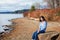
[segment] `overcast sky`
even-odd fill
[[[43,0],[0,0],[0,12],[3,11],[11,11],[24,9],[29,9],[33,3],[38,2],[40,2],[41,6],[43,6],[47,4],[46,2],[43,2]]]

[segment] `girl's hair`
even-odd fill
[[[39,20],[40,18],[40,22],[42,22],[41,18],[44,20],[42,21],[46,21],[46,18],[45,20],[44,16],[40,16]]]

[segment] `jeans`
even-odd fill
[[[42,31],[39,32],[39,33],[36,31],[33,33],[32,38],[34,40],[39,40],[38,35],[38,34],[42,33],[44,33],[46,32],[42,30]]]

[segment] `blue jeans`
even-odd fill
[[[46,32],[42,30],[42,31],[39,32],[39,33],[36,31],[33,33],[32,38],[32,39],[37,40],[39,40],[38,36],[39,35],[37,34],[44,33]]]

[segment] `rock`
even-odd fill
[[[38,35],[39,39],[40,40],[57,40],[57,39],[59,35],[59,33],[58,32],[54,32],[53,31],[44,33]]]

